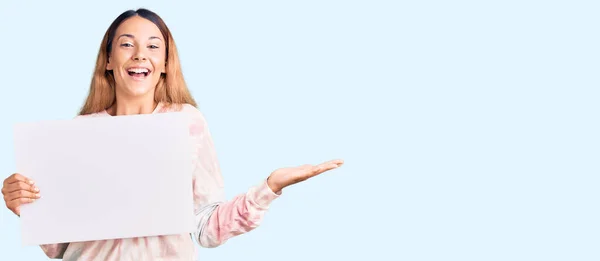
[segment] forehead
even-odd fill
[[[116,31],[115,37],[118,37],[124,34],[131,35],[137,38],[144,38],[146,39],[150,37],[158,37],[161,39],[163,38],[160,30],[155,24],[148,20],[142,17],[138,16],[134,16],[125,20],[125,21],[120,24]]]

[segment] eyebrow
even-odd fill
[[[136,39],[135,38],[132,34],[124,34],[120,35],[117,39],[118,39],[122,37],[127,37]],[[150,39],[148,40],[157,39],[162,41],[162,39],[156,36],[152,36],[148,38]]]

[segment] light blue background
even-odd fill
[[[0,175],[3,179],[15,170],[11,128],[16,122],[73,118],[85,98],[102,35],[115,17],[126,9],[147,7],[159,13],[170,27],[177,42],[186,79],[208,121],[217,149],[229,199],[264,180],[273,169],[340,158],[347,160],[344,167],[285,190],[283,196],[275,202],[260,228],[235,238],[215,249],[200,249],[200,260],[514,260],[600,260],[599,167],[599,8],[598,1],[308,1],[207,1],[170,4],[145,1],[38,1],[32,6],[26,6],[33,1],[3,1],[0,6],[1,64]],[[4,207],[0,212],[0,260],[46,260],[40,248],[20,246],[19,220]]]

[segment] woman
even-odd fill
[[[272,201],[280,195],[283,188],[340,166],[342,160],[334,160],[315,166],[307,165],[299,167],[278,169],[271,173],[266,180],[230,201],[225,202],[222,179],[211,137],[204,117],[196,108],[196,104],[186,86],[181,70],[176,47],[169,29],[158,15],[146,9],[124,11],[109,27],[101,44],[88,97],[77,118],[100,117],[181,111],[190,115],[190,134],[196,148],[194,155],[193,191],[197,229],[192,236],[202,247],[217,247],[232,237],[245,233],[257,227]],[[42,249],[48,257],[72,260],[196,260],[196,249],[191,235],[176,235],[43,245]],[[34,202],[43,192],[25,174],[12,174],[4,182],[2,190],[7,207],[18,216],[20,205]]]

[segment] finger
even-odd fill
[[[334,159],[336,160],[332,160],[322,163],[323,164],[334,164],[338,166],[340,166],[345,162],[341,159]]]
[[[10,184],[5,187],[5,193],[11,193],[20,190],[24,190],[32,192],[39,192],[39,188],[37,186],[22,182],[17,182],[19,183],[14,183]]]
[[[17,198],[10,201],[15,207],[18,206],[25,204],[31,203],[35,201],[35,199],[31,198]]]
[[[3,187],[3,192],[5,195],[19,190],[24,190],[36,193],[39,192],[39,188],[37,186],[28,184],[29,183],[21,182],[17,182],[19,183],[14,183],[7,185],[4,189]]]
[[[340,165],[332,163],[331,163],[323,163],[314,167],[309,173],[309,177],[312,177],[318,175],[322,173],[336,168]]]
[[[3,181],[3,186],[5,186],[14,180],[15,180],[15,176],[19,174],[18,173],[14,173],[12,174]]]
[[[18,182],[22,182],[27,183],[31,185],[34,183],[33,180],[30,179],[18,173],[14,173],[5,180],[5,185],[6,185]]]
[[[35,200],[40,198],[40,194],[38,193],[34,193],[30,191],[23,190],[19,190],[8,194],[8,195],[5,196],[5,200],[8,201],[12,201],[19,198],[27,198]]]
[[[343,164],[343,160],[332,160],[321,164],[319,166],[323,167],[326,170],[328,170],[339,167],[340,166]]]

